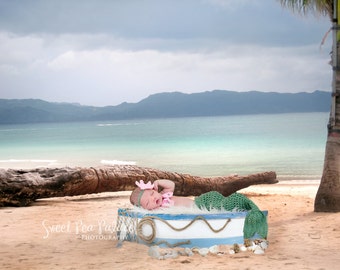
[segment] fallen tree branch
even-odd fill
[[[169,179],[175,182],[175,195],[186,196],[196,196],[209,191],[215,190],[226,196],[249,186],[259,184],[273,184],[277,183],[275,172],[266,172],[242,176],[208,177],[202,177],[141,167],[130,165],[118,165],[114,166],[93,168],[43,168],[27,170],[0,169],[0,207],[7,206],[26,206],[38,199],[43,198],[67,196],[80,195],[104,192],[125,191],[134,190],[136,180],[153,181],[159,179]]]

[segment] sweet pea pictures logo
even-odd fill
[[[43,230],[43,239],[47,239],[57,234],[75,234],[79,238],[83,240],[117,240],[116,226],[116,222],[109,223],[104,220],[99,220],[94,223],[87,223],[82,220],[74,221],[68,221],[62,224],[57,224],[50,222],[47,220],[43,220],[41,223]]]

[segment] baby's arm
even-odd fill
[[[173,196],[172,199],[174,201],[174,205],[177,206],[186,207],[190,207],[194,206],[194,200],[188,197],[183,197]]]
[[[175,187],[175,183],[173,181],[166,179],[158,179],[160,180],[156,180],[153,184],[154,184],[154,190],[158,191],[159,188],[163,189],[159,192],[162,193],[162,194],[168,192],[174,192]]]

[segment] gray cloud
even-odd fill
[[[150,0],[142,1],[138,0],[112,1],[103,0],[99,1],[89,0],[28,0],[24,1],[12,0],[0,0],[0,30],[23,34],[43,33],[54,34],[74,34],[85,33],[92,34],[103,33],[122,38],[175,39],[211,39],[226,40],[230,42],[246,42],[266,44],[291,44],[296,42],[313,43],[320,38],[319,33],[327,30],[326,24],[328,19],[300,18],[281,8],[278,1],[247,1],[249,2],[231,0],[227,1],[215,1],[183,0],[179,1],[161,0]]]
[[[123,0],[119,1],[103,0],[99,1],[81,0],[28,0],[24,1],[12,0],[0,0],[0,98],[40,98],[52,101],[67,101],[93,105],[114,105],[125,101],[135,102],[153,93],[164,91],[194,92],[217,89],[226,89],[240,91],[253,90],[290,92],[324,90],[330,90],[330,68],[327,64],[329,59],[330,39],[320,52],[319,43],[330,25],[328,18],[301,17],[281,8],[279,1],[247,0]]]

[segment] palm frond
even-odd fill
[[[333,0],[279,0],[282,6],[290,9],[294,12],[300,13],[303,14],[311,13],[315,15],[319,14],[323,15],[327,15],[331,18],[332,18],[333,12]]]

